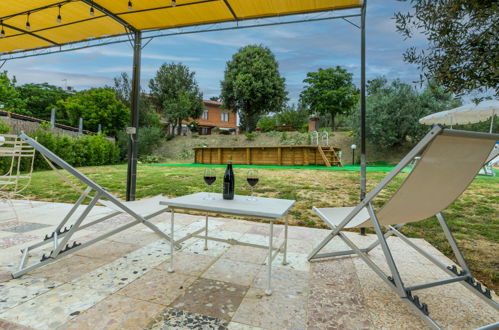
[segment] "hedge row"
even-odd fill
[[[42,127],[30,136],[70,164],[75,167],[86,166],[94,166],[114,164],[119,162],[120,151],[118,146],[111,141],[100,135],[90,136],[71,137],[66,135],[60,135],[50,132],[46,127]],[[50,167],[40,154],[36,152],[34,167],[36,169],[50,169]],[[10,160],[5,157],[1,157],[0,162],[0,170],[1,174],[5,173],[8,169],[10,165]],[[10,129],[7,125],[0,120],[0,133],[8,133]],[[26,160],[23,160],[22,166],[26,169],[27,164]]]
[[[72,137],[64,135],[58,135],[46,130],[41,129],[31,136],[40,143],[70,164],[75,167],[88,166],[95,166],[113,164],[119,162],[119,148],[111,141],[100,135],[90,136]],[[38,152],[35,161],[35,169],[45,169],[50,168],[46,161],[45,161]]]

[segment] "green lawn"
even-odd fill
[[[478,177],[456,202],[444,213],[477,278],[495,290],[499,289],[499,265],[497,255],[499,248],[499,178]],[[290,224],[322,228],[327,228],[311,211],[311,207],[342,206],[354,206],[359,198],[359,172],[288,169],[260,169],[260,181],[255,188],[255,193],[260,196],[293,199],[298,200],[291,212]],[[159,194],[170,196],[178,196],[207,190],[202,178],[204,167],[187,167],[138,165],[137,198],[142,198]],[[26,193],[32,199],[49,201],[72,202],[79,196],[52,171],[34,172],[32,183]],[[91,167],[79,168],[82,172],[119,197],[124,198],[126,186],[126,165]],[[452,253],[435,218],[431,218],[421,222],[405,226],[402,231],[410,237],[423,237],[450,257]],[[246,168],[236,168],[236,194],[249,194],[249,187],[245,181]],[[395,190],[402,180],[403,174],[388,187],[374,203],[379,207]],[[368,172],[368,190],[372,189],[387,173]],[[215,184],[215,191],[221,192],[221,184],[219,180]],[[219,167],[217,174],[220,181],[224,169]]]

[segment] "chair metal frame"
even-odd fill
[[[326,216],[319,208],[313,207],[314,212],[333,230],[312,250],[308,257],[309,261],[326,258],[356,254],[400,297],[423,318],[426,323],[433,328],[442,329],[429,315],[428,306],[420,301],[418,295],[413,295],[414,291],[456,282],[460,283],[496,310],[499,310],[499,304],[492,299],[491,293],[488,288],[482,289],[482,284],[474,279],[462,253],[457,244],[441,212],[436,214],[437,218],[458,262],[459,270],[456,265],[446,265],[403,235],[399,230],[404,224],[386,226],[387,232],[383,232],[372,203],[373,198],[418,155],[444,130],[441,126],[435,126],[400,162],[382,181],[378,186],[374,189],[337,225],[333,225]],[[451,278],[413,286],[405,286],[399,272],[387,242],[387,238],[392,235],[396,236],[448,274]],[[354,217],[364,208],[367,209],[376,234],[377,240],[366,248],[360,248],[341,232]],[[391,274],[387,275],[384,271],[369,258],[368,253],[380,244]],[[318,253],[335,237],[339,237],[351,250],[326,253]],[[459,131],[454,131],[445,132],[458,135],[478,136],[482,133]]]
[[[87,186],[71,209],[52,233],[46,235],[43,240],[22,250],[22,256],[17,270],[11,274],[15,278],[19,277],[33,270],[55,261],[80,249],[87,247],[111,236],[134,226],[140,223],[152,230],[160,237],[171,243],[173,239],[148,220],[168,210],[166,206],[155,212],[146,216],[139,215],[124,203],[108,192],[102,187],[80,172],[42,145],[22,132],[19,137],[30,145],[49,160],[69,173]],[[74,240],[72,246],[69,241],[76,232],[94,225],[122,213],[126,213],[133,217],[133,221],[116,228],[84,243],[78,243]],[[90,212],[100,199],[106,199],[123,212],[117,211],[98,219],[85,224],[82,224]],[[40,261],[31,265],[27,265],[30,256],[30,252],[48,244],[52,244],[53,248],[47,256],[43,255]],[[87,198],[91,198],[89,204],[85,206],[84,210],[73,222],[71,226],[67,228],[65,226],[70,220],[77,210]],[[180,246],[175,244],[177,248]]]
[[[0,175],[0,199],[5,200],[12,208],[17,219],[19,218],[13,202],[12,203],[12,198],[19,197],[26,200],[26,197],[20,193],[23,191],[30,185],[33,171],[36,150],[30,145],[19,139],[17,135],[7,134],[2,134],[2,137],[7,138],[0,148],[0,157],[10,158],[10,165],[8,170],[2,175]],[[25,164],[22,164],[25,159],[27,160],[27,168],[25,169]]]

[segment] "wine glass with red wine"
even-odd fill
[[[254,201],[258,200],[254,197],[253,198],[254,186],[258,183],[259,179],[259,175],[258,170],[251,169],[253,170],[249,170],[247,174],[247,181],[251,188],[251,194],[249,198],[247,200]]]
[[[205,168],[204,173],[204,180],[210,189],[209,190],[208,197],[205,199],[211,200],[216,199],[212,196],[213,190],[212,185],[216,180],[216,176],[215,169],[213,168]]]

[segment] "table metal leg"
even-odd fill
[[[269,253],[267,265],[268,278],[267,279],[267,289],[265,290],[265,294],[269,296],[272,295],[271,282],[271,274],[272,266],[273,258],[272,260],[273,244],[273,221],[270,221],[270,225],[269,246]]]
[[[169,274],[174,272],[173,263],[173,256],[175,243],[174,236],[174,210],[171,210],[171,231],[170,235],[171,239],[170,246],[170,255],[171,253],[170,260],[170,265],[168,269]]]
[[[206,215],[205,220],[205,241],[204,250],[208,250],[208,215]]]
[[[287,248],[288,230],[288,214],[286,214],[285,219],[284,244],[283,259],[282,263],[283,265],[287,265],[288,264],[287,259]]]

